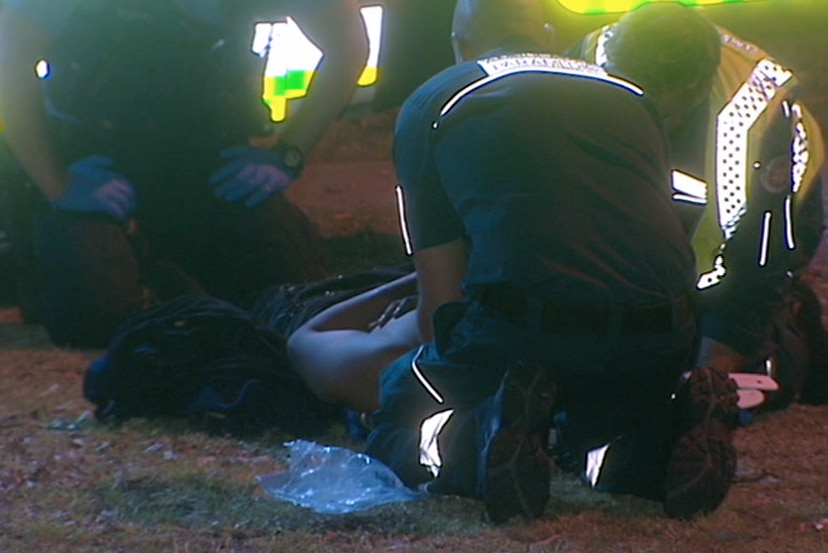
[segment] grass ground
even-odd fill
[[[82,375],[88,363],[101,352],[56,350],[35,330],[17,327],[17,333],[7,332],[0,360],[0,553],[225,552],[438,552],[515,553],[519,552],[624,553],[663,552],[822,553],[828,549],[828,407],[795,405],[782,412],[765,414],[736,433],[740,457],[738,477],[722,507],[710,516],[689,523],[665,519],[658,503],[594,492],[569,476],[555,475],[552,484],[552,500],[541,520],[494,526],[486,522],[480,502],[451,498],[393,504],[354,514],[325,516],[266,496],[255,477],[285,470],[288,435],[275,431],[251,441],[207,435],[180,421],[133,420],[118,426],[95,422],[81,393]],[[360,449],[342,428],[337,426],[316,441]]]
[[[132,420],[118,426],[96,422],[81,392],[84,369],[101,351],[67,351],[51,346],[40,328],[10,322],[0,326],[0,518],[0,553],[228,552],[244,553],[313,551],[317,552],[634,553],[656,552],[707,553],[825,553],[828,543],[828,406],[795,405],[783,411],[765,414],[738,431],[739,471],[727,500],[714,514],[690,523],[665,519],[659,503],[595,492],[571,477],[560,474],[553,476],[551,501],[541,520],[494,526],[486,522],[480,502],[451,498],[392,504],[353,514],[323,515],[268,497],[255,478],[287,469],[288,435],[275,430],[252,441],[207,435],[182,421]],[[329,240],[333,259],[348,272],[395,260],[399,254],[397,241],[388,236],[366,233]],[[316,442],[361,449],[339,424]],[[824,299],[828,286],[822,265],[811,276]]]
[[[828,541],[828,407],[796,405],[779,412],[762,415],[752,424],[739,429],[736,442],[740,455],[738,477],[720,510],[692,523],[666,519],[657,503],[596,493],[566,475],[553,477],[551,502],[541,520],[493,526],[484,520],[482,506],[474,501],[450,498],[389,505],[351,515],[322,515],[272,499],[256,484],[255,477],[285,469],[288,435],[276,431],[255,440],[242,441],[198,432],[183,422],[135,420],[116,427],[95,422],[81,393],[83,370],[101,352],[54,349],[40,328],[21,325],[5,313],[0,326],[0,553],[225,552],[229,553],[300,552],[649,553],[673,552],[690,553],[825,553]],[[764,35],[803,76],[810,103],[828,126],[828,57],[826,0],[771,0],[764,15],[733,19],[732,29],[760,42]],[[399,238],[348,222],[348,236],[330,236],[328,242],[333,267],[344,273],[400,260]],[[320,151],[319,159],[387,159],[388,127],[345,122],[335,127]],[[813,280],[823,299],[828,298],[828,262],[813,267]],[[359,448],[339,426],[318,441]],[[781,6],[789,1],[793,20]]]

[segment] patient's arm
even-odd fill
[[[379,405],[379,373],[396,358],[420,344],[415,309],[377,324],[378,320],[387,318],[387,307],[395,301],[416,293],[416,275],[412,273],[325,309],[296,330],[288,339],[288,351],[293,368],[303,377],[309,386],[321,399],[363,412],[374,411]]]

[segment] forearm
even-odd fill
[[[0,113],[3,123],[3,135],[9,146],[36,186],[49,198],[57,198],[63,194],[68,181],[68,175],[54,148],[48,129],[41,86],[34,73],[35,64],[46,49],[47,39],[36,31],[27,20],[8,12],[0,14]]]
[[[330,124],[337,119],[352,97],[358,75],[338,66],[332,61],[323,60],[322,65],[318,70],[312,81],[308,95],[303,99],[300,108],[290,116],[285,128],[279,133],[280,139],[295,146],[308,157]]]
[[[64,194],[68,181],[68,174],[55,152],[50,135],[46,129],[45,117],[37,104],[39,95],[9,90],[24,87],[16,86],[3,87],[2,100],[0,100],[0,112],[3,122],[3,135],[13,153],[36,187],[49,199],[56,199]],[[0,71],[0,81],[8,81],[8,77]]]
[[[416,274],[412,272],[388,283],[379,286],[340,303],[334,305],[324,310],[300,327],[306,331],[317,332],[346,329],[369,331],[372,324],[380,317],[391,302],[415,294],[417,289]]]
[[[420,345],[417,339],[415,313],[410,312],[405,315],[391,321],[385,326],[371,332],[344,329],[321,332],[308,332],[302,329],[291,335],[287,348],[292,368],[297,372],[320,399],[335,404],[340,404],[353,409],[369,412],[379,407],[379,374],[395,359]]]
[[[463,301],[462,283],[467,269],[467,247],[464,239],[458,239],[442,245],[421,250],[413,254],[418,277],[419,301],[417,310],[420,338],[422,342],[429,342],[434,338],[433,317],[437,310],[444,304]]]
[[[390,320],[384,325],[372,329],[369,325],[381,315],[390,302],[415,292],[415,279],[413,273],[328,308],[292,333],[288,340],[287,349],[293,369],[301,376],[317,396],[326,401],[362,411],[372,411],[378,407],[379,387],[379,373],[396,358],[420,344],[415,312],[410,312]]]
[[[331,2],[328,8],[308,13],[298,11],[295,15],[300,26],[322,52],[323,56],[311,82],[309,91],[298,110],[292,115],[279,134],[281,139],[296,146],[308,156],[331,122],[337,119],[352,98],[359,77],[366,64],[368,56],[368,38],[355,0],[338,0]]]

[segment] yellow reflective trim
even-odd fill
[[[271,119],[275,122],[281,122],[289,116],[289,101],[302,98],[308,94],[309,86],[322,55],[321,51],[309,40],[292,18],[286,17],[283,21],[261,22],[255,25],[251,48],[254,53],[267,59],[265,68],[262,98],[271,110]],[[357,85],[364,88],[375,84],[379,77],[379,55],[382,36],[383,7],[379,4],[362,6],[360,10],[365,25],[369,43],[369,56],[365,67],[358,78]]]
[[[379,74],[379,62],[380,46],[382,41],[383,21],[383,7],[380,5],[363,6],[360,11],[364,21],[369,44],[369,53],[365,68],[362,73],[357,82],[358,86],[365,87],[372,85],[378,80]]]
[[[652,3],[665,0],[557,0],[562,6],[576,13],[583,14],[599,14],[629,12],[645,4]],[[679,3],[689,6],[701,6],[728,3],[743,3],[761,1],[765,0],[675,0]]]

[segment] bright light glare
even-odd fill
[[[660,1],[677,1],[675,0],[556,0],[564,7],[574,12],[581,14],[599,14],[629,12],[642,5]],[[765,1],[766,0],[677,0],[679,3],[690,6],[698,6],[729,3]]]
[[[266,58],[263,97],[271,110],[271,116],[274,122],[280,122],[288,117],[288,101],[299,99],[306,95],[315,70],[323,53],[305,36],[300,28],[292,18],[288,17],[284,21],[258,23],[255,27],[251,50],[259,56]],[[374,84],[378,79],[378,65],[382,31],[383,8],[380,4],[361,7],[361,14],[365,23],[369,44],[369,55],[366,66],[359,78],[358,83],[359,87],[367,87]]]
[[[41,59],[36,63],[35,68],[35,72],[38,78],[43,79],[47,78],[50,72],[50,68],[48,63],[45,59]]]

